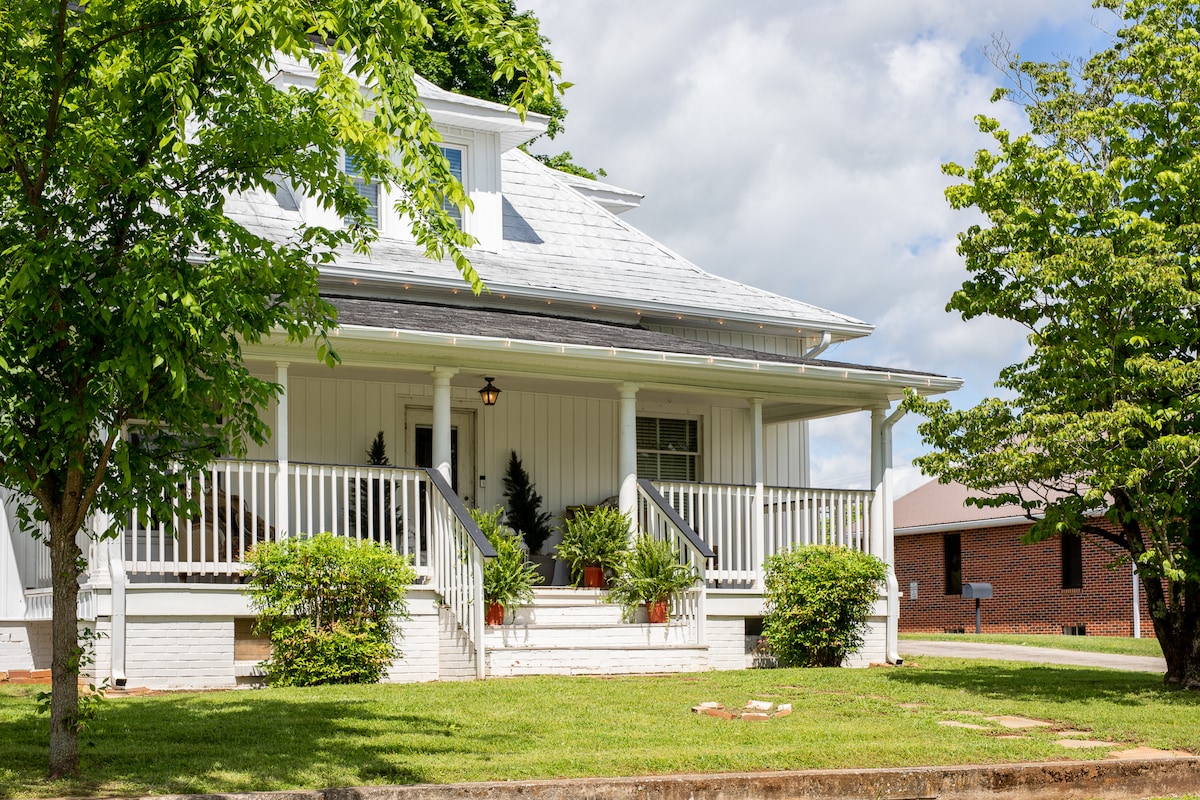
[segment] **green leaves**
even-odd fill
[[[971,166],[946,165],[944,172],[963,180],[946,192],[953,208],[975,208],[988,220],[961,233],[958,248],[971,275],[948,304],[967,319],[987,315],[1025,326],[1031,350],[1026,359],[1003,370],[996,384],[1006,395],[963,410],[909,396],[905,407],[928,416],[920,432],[937,451],[916,461],[926,472],[967,485],[984,495],[979,504],[1019,503],[1034,522],[1030,536],[1040,539],[1067,531],[1087,531],[1125,549],[1140,564],[1160,640],[1168,654],[1169,678],[1200,685],[1200,579],[1195,537],[1200,527],[1200,315],[1196,276],[1200,241],[1200,8],[1180,0],[1098,4],[1119,9],[1125,21],[1109,48],[1080,63],[1033,64],[1011,56],[1007,68],[1016,88],[1005,95],[1024,104],[1031,132],[1014,137],[989,118],[977,117],[979,129],[993,138],[993,150],[980,152]],[[1112,527],[1097,525],[1097,514],[1106,514]]]

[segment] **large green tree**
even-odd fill
[[[368,178],[401,188],[398,206],[431,256],[450,255],[477,290],[480,282],[462,250],[471,243],[442,209],[442,198],[468,203],[436,145],[438,137],[416,94],[411,56],[438,31],[466,48],[482,50],[511,88],[509,96],[517,110],[554,95],[558,71],[529,23],[512,24],[498,0],[444,0],[432,22],[420,0],[87,0],[8,0],[0,8],[0,481],[25,497],[23,522],[41,521],[54,575],[50,773],[56,777],[78,771],[77,596],[84,560],[76,537],[96,510],[124,521],[135,507],[160,503],[188,472],[223,452],[237,453],[268,434],[257,412],[279,389],[248,374],[239,348],[277,330],[297,339],[323,334],[334,314],[317,294],[317,270],[341,248],[369,246],[364,203],[340,169],[347,155]],[[223,215],[227,193],[273,189],[283,181],[357,223],[338,229],[303,227],[282,244],[253,235]],[[311,72],[311,80],[289,85],[278,77],[286,61]],[[124,437],[133,420],[154,426],[155,436]]]
[[[1031,540],[1077,532],[1119,547],[1136,564],[1167,664],[1166,682],[1200,690],[1200,307],[1200,10],[1184,0],[1102,0],[1121,20],[1108,48],[1078,62],[1032,63],[1013,58],[1007,62],[1014,87],[995,96],[1017,100],[1027,112],[1029,132],[1012,134],[992,118],[978,117],[979,128],[992,137],[992,149],[978,152],[971,166],[946,165],[946,173],[964,180],[946,192],[952,207],[979,211],[985,219],[959,235],[959,250],[971,275],[947,306],[967,319],[986,315],[1016,322],[1027,329],[1031,355],[1002,371],[997,385],[1008,393],[965,410],[913,397],[906,404],[929,417],[920,430],[937,451],[917,460],[923,470],[988,494],[987,504],[1020,502],[1032,520]]]

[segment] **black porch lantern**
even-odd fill
[[[486,383],[485,387],[479,390],[479,394],[485,406],[494,406],[501,391],[492,384],[493,377],[485,377]]]

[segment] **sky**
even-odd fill
[[[1043,60],[1081,56],[1103,48],[1117,22],[1085,0],[517,0],[517,8],[535,13],[571,88],[565,94],[566,130],[553,141],[538,143],[534,152],[570,151],[579,165],[607,170],[607,182],[646,194],[643,204],[623,217],[708,271],[846,314],[876,325],[874,335],[826,350],[824,358],[933,372],[963,378],[964,387],[947,398],[960,408],[997,393],[993,385],[1000,368],[1024,357],[1024,331],[993,319],[962,320],[944,307],[968,273],[955,251],[956,234],[980,219],[969,211],[952,211],[944,200],[946,161],[967,165],[988,142],[972,121],[980,113],[999,119],[1009,130],[1023,127],[1022,109],[1010,102],[990,103],[992,92],[1006,80],[984,51],[1000,36],[1022,57]],[[867,488],[869,478],[869,419],[862,413],[812,423],[811,481],[815,486]],[[925,450],[911,414],[894,428],[895,491],[898,496],[926,481],[911,461]]]

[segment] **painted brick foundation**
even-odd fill
[[[982,601],[982,632],[991,633],[1062,634],[1066,626],[1086,626],[1086,635],[1131,636],[1133,632],[1132,576],[1129,563],[1112,566],[1123,551],[1089,536],[1082,537],[1083,580],[1081,589],[1062,589],[1062,546],[1057,538],[1034,544],[1021,544],[1021,537],[1028,529],[1028,524],[955,531],[961,536],[962,582],[991,582],[995,597]],[[945,593],[943,533],[898,534],[895,539],[896,572],[901,592],[899,630],[905,632],[975,631],[974,601]],[[1154,637],[1144,592],[1139,588],[1142,637]],[[911,598],[910,583],[917,582],[917,599]]]

